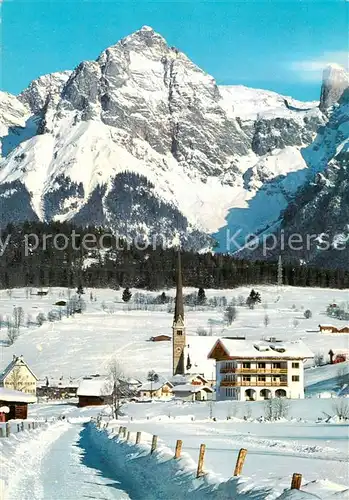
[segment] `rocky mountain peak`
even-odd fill
[[[72,72],[70,71],[64,71],[60,72],[56,72],[51,74],[44,75],[32,81],[26,89],[18,95],[18,99],[23,103],[29,107],[34,114],[39,113],[45,105],[48,97],[57,95],[60,93]]]
[[[349,75],[347,71],[341,66],[336,64],[331,64],[326,67],[323,72],[323,78],[321,91],[320,104],[320,108],[323,112],[339,101],[343,93],[349,86]]]

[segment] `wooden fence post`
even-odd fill
[[[0,438],[4,437],[4,431],[3,427],[0,427]]]
[[[153,454],[157,447],[157,440],[158,436],[154,435],[153,435],[151,447],[151,454]]]
[[[182,440],[177,440],[176,445],[175,451],[175,455],[174,458],[176,459],[180,458],[181,454],[182,446]]]
[[[297,489],[299,490],[301,486],[302,478],[302,474],[296,473],[294,473],[292,477],[291,485],[291,489]]]
[[[141,438],[141,433],[139,430],[136,435],[136,444],[140,444]]]
[[[21,427],[21,431],[24,431],[24,423],[22,420]]]
[[[203,473],[204,458],[206,446],[205,444],[201,444],[200,446],[200,450],[199,454],[197,471],[196,478],[200,477]]]
[[[9,437],[11,433],[10,423],[8,421],[6,424],[6,437]]]
[[[238,476],[241,474],[245,459],[247,454],[247,450],[242,448],[239,452],[234,472],[234,476]]]
[[[127,427],[124,427],[123,430],[123,437],[126,438],[127,431]]]
[[[128,431],[127,434],[126,441],[129,441],[130,437],[130,431]]]
[[[17,427],[17,433],[21,432],[20,431],[20,425],[18,422]]]
[[[118,435],[120,436],[122,432],[123,428],[121,425],[119,428]]]

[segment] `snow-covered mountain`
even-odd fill
[[[178,231],[186,243],[195,248],[207,247],[213,233],[222,250],[236,250],[226,246],[227,228],[232,235],[237,227],[241,229],[240,238],[251,232],[257,232],[276,223],[300,186],[304,185],[313,169],[320,171],[327,167],[323,163],[313,166],[303,153],[328,122],[328,107],[337,99],[331,88],[332,76],[326,80],[327,90],[323,91],[321,103],[302,103],[272,92],[237,86],[220,86],[178,49],[168,46],[165,39],[146,26],[104,51],[97,60],[83,62],[72,72],[56,73],[39,78],[17,97],[0,94],[0,113],[3,157],[0,164],[0,224],[30,218],[45,220],[70,220],[78,223],[102,224],[112,227],[115,232],[132,237],[141,234],[150,237],[160,232],[169,242]]]

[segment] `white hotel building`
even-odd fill
[[[254,342],[243,339],[220,338],[216,341],[207,358],[216,360],[216,400],[225,400],[256,401],[280,397],[296,399],[304,397],[304,362],[314,356],[308,347],[301,341],[279,342],[258,341]]]

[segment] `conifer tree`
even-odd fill
[[[128,287],[126,287],[123,292],[122,296],[122,300],[125,302],[129,302],[132,296],[132,294]]]
[[[205,291],[204,289],[200,287],[198,291],[197,297],[197,301],[200,306],[206,302],[206,298]]]

